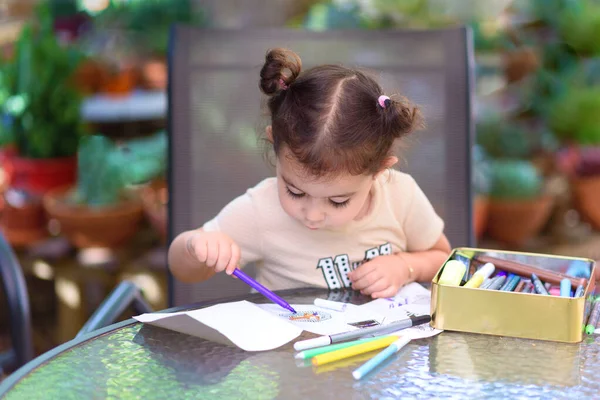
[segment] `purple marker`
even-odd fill
[[[296,311],[287,302],[265,287],[248,275],[241,270],[237,268],[233,271],[233,275],[254,289],[273,302],[294,313],[295,315]]]

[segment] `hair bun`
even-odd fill
[[[269,50],[266,55],[264,64],[260,72],[260,82],[259,86],[263,93],[270,96],[288,88],[294,81],[300,73],[301,69],[301,59],[296,53],[290,50],[281,48],[275,48]]]
[[[409,102],[406,98],[401,97],[400,99],[391,100],[391,103],[383,109],[382,117],[384,120],[384,134],[390,134],[395,138],[399,138],[424,127],[422,115],[418,107]]]

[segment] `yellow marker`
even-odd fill
[[[326,373],[334,371],[339,369],[344,368],[368,361],[368,360],[378,354],[378,349],[373,351],[369,352],[345,359],[323,365],[318,366],[314,367],[313,371],[317,374]]]
[[[442,285],[455,286],[459,286],[464,275],[466,271],[466,266],[462,262],[455,260],[450,260],[446,262],[446,263],[439,279],[438,283]]]
[[[391,336],[385,336],[379,339],[334,351],[315,356],[312,360],[313,365],[317,366],[362,354],[389,346],[392,343],[398,339],[399,336],[393,335]]]
[[[483,283],[485,279],[489,278],[495,270],[495,266],[491,263],[486,263],[485,265],[475,272],[471,278],[464,286],[465,287],[474,288],[478,288]]]

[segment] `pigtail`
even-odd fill
[[[276,48],[268,51],[265,58],[265,62],[260,72],[260,82],[259,87],[264,94],[271,96],[278,94],[283,90],[287,90],[301,72],[302,65],[300,57],[293,51],[281,48]]]
[[[392,136],[394,139],[402,137],[416,130],[423,128],[423,119],[420,111],[418,107],[411,103],[406,98],[392,99],[386,96],[380,96],[377,101],[377,105],[383,121],[383,130],[382,134],[386,136]]]

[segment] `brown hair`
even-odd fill
[[[301,73],[301,60],[297,54],[289,50],[278,48],[268,51],[260,75],[260,89],[269,96],[268,103],[271,119],[274,152],[278,156],[283,145],[287,146],[299,163],[305,167],[307,172],[316,177],[344,172],[355,175],[376,173],[380,170],[386,157],[391,154],[393,143],[421,125],[420,111],[405,99],[391,99],[383,109],[378,103],[378,97],[384,93],[377,81],[362,71],[335,65],[323,65],[315,67]]]

